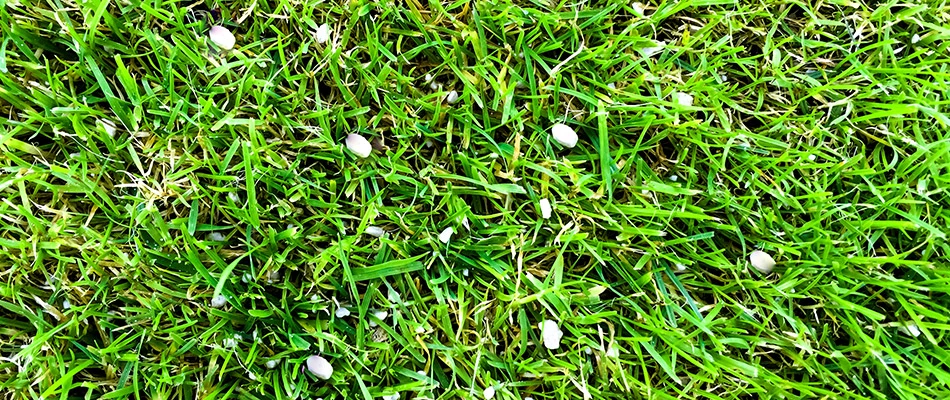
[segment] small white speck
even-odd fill
[[[349,134],[345,139],[345,145],[352,153],[361,158],[366,158],[372,153],[373,149],[372,145],[366,138],[361,135],[353,133],[355,134]]]
[[[319,297],[315,294],[311,296],[310,301],[315,303],[318,302],[319,302]]]
[[[226,28],[218,25],[211,27],[208,34],[211,41],[218,47],[223,50],[230,50],[234,47],[236,40],[233,34]]]
[[[918,43],[921,39],[922,38],[918,35],[920,34],[914,34],[912,38],[911,43],[914,44]]]
[[[612,342],[608,347],[605,353],[606,356],[609,357],[614,358],[618,358],[619,356],[619,350]]]
[[[322,357],[317,355],[313,355],[308,358],[306,363],[307,365],[307,369],[319,379],[326,380],[332,376],[333,368],[329,361]]]
[[[776,264],[773,258],[768,254],[764,252],[759,250],[755,250],[750,253],[750,262],[754,268],[764,274],[770,273]]]
[[[316,34],[316,41],[320,44],[325,43],[330,40],[331,32],[330,26],[325,23],[318,27]]]
[[[63,308],[67,310],[71,308],[72,306],[69,300],[67,299],[66,298],[63,302]]]
[[[343,307],[339,307],[335,312],[335,316],[338,318],[344,318],[350,315],[351,315],[351,313],[347,308]]]
[[[490,400],[494,397],[496,392],[494,386],[490,386],[486,388],[485,388],[483,392],[483,396],[486,400]]]
[[[424,78],[426,83],[428,83],[432,81],[433,80],[433,76],[431,73],[427,73]]]
[[[680,92],[675,92],[674,97],[677,104],[687,107],[692,106],[694,99],[692,95],[686,93]]]
[[[427,373],[424,371],[420,370],[416,372],[418,373],[418,374],[423,376],[427,376]]]
[[[590,347],[585,347],[585,354],[590,355],[594,352],[593,351]]]
[[[676,268],[677,272],[681,272],[686,270],[687,269],[686,265],[685,265],[681,263],[676,263]]]
[[[374,226],[370,226],[365,229],[365,233],[368,235],[375,237],[379,237],[383,236],[386,232],[380,227]]]
[[[921,332],[916,324],[910,323],[903,326],[899,326],[898,329],[901,332],[910,336],[918,337],[921,333]]]
[[[421,334],[425,333],[425,328],[421,326],[419,326],[415,329],[415,333],[417,334]]]
[[[377,319],[381,320],[385,320],[388,316],[388,312],[384,311],[377,311],[373,314]],[[369,324],[370,327],[375,327],[379,325],[374,321],[370,319]]]
[[[99,120],[100,124],[102,125],[103,129],[110,137],[114,137],[115,133],[117,129],[116,125],[111,121],[107,120]]]
[[[208,240],[217,242],[221,242],[225,241],[225,237],[222,233],[218,232],[212,232],[208,234]]]
[[[245,273],[242,277],[242,282],[244,283],[248,283],[254,280],[253,275],[249,273]]]
[[[236,203],[240,202],[240,196],[235,192],[229,192],[228,194],[228,198],[231,200]]]
[[[276,360],[268,360],[265,364],[265,365],[267,369],[273,369],[277,367],[278,361]]]
[[[644,16],[645,9],[643,4],[639,2],[635,2],[634,4],[633,2],[632,8],[635,14],[639,16]]]
[[[394,393],[394,394],[382,396],[382,400],[397,400],[400,398],[400,394],[398,393]]]
[[[616,90],[616,84],[613,82],[611,82],[607,84],[607,87],[612,90]]]
[[[552,207],[549,200],[545,198],[539,199],[539,206],[541,213],[542,218],[547,219],[551,218],[552,212]]]
[[[655,46],[646,47],[640,50],[645,57],[651,57],[662,52],[666,45],[665,41],[659,41],[655,42]]]
[[[552,138],[561,145],[567,148],[571,148],[575,147],[578,141],[578,136],[575,130],[566,124],[560,123],[555,123],[551,129]]]
[[[402,304],[401,294],[396,290],[392,288],[389,288],[387,294],[387,298],[391,303],[398,304]]]
[[[468,218],[466,217],[468,216],[463,216],[462,220],[461,221],[462,226],[466,228],[466,230],[471,230]]]
[[[462,270],[462,273],[464,277],[469,277],[470,273],[470,270],[467,268],[466,268]]]
[[[439,234],[438,239],[443,243],[448,244],[451,239],[451,238],[454,233],[454,229],[451,227],[447,227]]]
[[[252,380],[257,380],[257,378],[255,374],[253,372],[249,371],[248,374],[249,379]]]
[[[222,346],[226,348],[233,348],[237,346],[238,342],[236,339],[229,337],[230,338],[225,338],[222,342]]]
[[[811,154],[807,157],[809,161],[815,161],[817,158],[818,157],[814,154]]]
[[[430,88],[433,90],[438,90],[441,86],[442,85],[435,82],[431,82],[433,83],[430,83]]]
[[[459,99],[459,95],[457,91],[453,90],[447,94],[446,99],[447,103],[449,104],[453,104],[457,103]]]
[[[227,302],[227,298],[223,295],[217,295],[212,298],[211,302],[211,306],[214,308],[220,308],[224,306]]]
[[[671,175],[669,178],[670,180],[675,182],[678,181],[678,176],[676,175]]]
[[[544,320],[539,326],[544,347],[551,350],[554,350],[559,348],[563,333],[556,322],[552,320]]]

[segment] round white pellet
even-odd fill
[[[643,4],[639,2],[635,2],[632,6],[632,8],[635,14],[639,16],[644,16],[645,10],[645,8]]]
[[[540,326],[541,334],[544,346],[548,349],[553,350],[558,349],[560,345],[560,341],[563,336],[563,333],[560,329],[555,321],[549,320],[544,320]]]
[[[381,321],[386,319],[388,316],[388,312],[380,310],[381,311],[376,311],[372,314]],[[371,327],[375,327],[379,325],[374,321],[372,320],[369,320],[368,325]]]
[[[209,38],[216,46],[224,50],[230,50],[234,47],[236,40],[233,34],[226,28],[222,26],[215,25],[209,29]]]
[[[916,324],[910,323],[903,326],[898,326],[899,331],[910,336],[917,337],[921,334],[921,332]]]
[[[330,40],[331,32],[330,27],[326,22],[318,27],[316,34],[316,41],[320,44],[325,43]]]
[[[223,295],[217,295],[212,298],[211,302],[211,306],[214,308],[220,308],[227,304],[227,300],[225,296]]]
[[[99,121],[102,126],[104,130],[110,137],[114,137],[115,133],[117,129],[116,125],[111,121],[107,120],[101,120]]]
[[[447,103],[452,104],[453,104],[457,103],[459,99],[459,95],[457,91],[453,90],[447,94],[446,99]]]
[[[689,94],[681,92],[676,92],[674,95],[675,100],[679,105],[688,107],[693,105],[693,96]]]
[[[572,148],[576,146],[578,140],[578,136],[573,128],[561,123],[557,123],[552,128],[552,135],[555,141],[567,148]]]
[[[451,227],[447,227],[439,234],[438,239],[443,243],[448,243],[454,233],[454,229]]]
[[[776,264],[773,258],[768,254],[760,250],[756,250],[751,253],[749,257],[751,263],[753,267],[762,273],[766,274],[770,273]]]
[[[371,226],[366,228],[365,233],[371,236],[378,237],[379,237],[383,236],[385,232],[382,228],[374,226]]]
[[[618,348],[613,344],[615,343],[610,343],[605,353],[605,355],[608,357],[614,358],[618,358],[620,354]]]
[[[338,318],[344,318],[350,315],[351,313],[347,308],[343,307],[339,307],[335,312],[335,316]]]
[[[345,140],[345,144],[350,151],[361,158],[366,158],[371,154],[373,149],[371,143],[364,137],[358,134],[349,134]]]
[[[547,219],[551,217],[552,213],[552,209],[549,199],[544,198],[539,201],[539,207],[541,212],[542,218]]]
[[[317,355],[312,355],[306,361],[308,370],[318,378],[323,380],[327,380],[332,376],[333,368],[331,364],[324,358]]]

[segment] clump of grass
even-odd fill
[[[947,398],[947,267],[948,179],[946,14],[939,5],[834,1],[815,5],[791,2],[542,3],[538,2],[257,3],[214,9],[198,4],[41,3],[21,0],[0,6],[0,111],[6,120],[0,142],[0,387],[12,398],[394,398],[582,399],[587,398]],[[236,39],[230,51],[210,42],[211,26],[226,28]],[[760,249],[775,259],[774,269],[754,268],[749,255]],[[552,135],[552,126],[567,126],[578,137],[571,147]],[[553,324],[561,335],[547,346],[539,326]],[[318,378],[307,365],[314,356],[327,361]]]

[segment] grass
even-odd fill
[[[948,223],[950,219],[950,142],[948,136],[950,8],[942,2],[853,1],[666,1],[639,6],[625,1],[324,2],[252,1],[216,3],[6,0],[0,8],[0,151],[0,390],[9,399],[269,399],[480,398],[490,386],[498,399],[775,398],[938,399],[950,397]],[[212,23],[222,23],[238,37],[234,51],[219,51],[206,37]],[[575,149],[564,149],[552,140],[549,127],[562,121],[581,137]],[[374,155],[358,160],[342,143],[353,132],[374,141]],[[541,346],[540,322],[553,319],[565,335],[555,351]],[[335,368],[330,380],[318,380],[303,367],[311,355],[323,355]],[[750,267],[748,253],[764,249],[779,262],[771,274]],[[317,43],[314,33],[323,22],[332,25],[331,42]],[[551,219],[541,218],[538,202],[545,197],[555,206]],[[372,225],[387,230],[380,239],[364,233]],[[446,245],[437,236],[450,226],[456,232]],[[461,94],[455,105],[443,101],[450,89]]]

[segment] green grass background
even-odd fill
[[[496,399],[782,398],[941,399],[950,396],[948,225],[950,221],[948,117],[950,6],[940,1],[681,0],[639,5],[626,1],[214,1],[0,0],[0,394],[10,399],[369,399],[400,393],[402,399],[483,398],[483,389],[494,387]],[[238,39],[234,51],[220,52],[206,38],[210,20],[228,27]],[[357,160],[341,143],[349,133],[363,134],[377,147],[372,157]],[[326,357],[336,369],[330,381],[319,381],[301,367],[313,353]],[[538,323],[556,320],[565,334],[558,350],[541,347]],[[564,150],[550,138],[551,125],[570,124],[581,137],[576,148]],[[779,262],[773,274],[761,274],[749,266],[748,253],[762,248]],[[323,22],[332,26],[332,41],[317,44],[314,33]],[[542,220],[537,202],[545,197],[555,205],[553,218]],[[457,231],[448,245],[436,238],[448,226]],[[371,225],[388,230],[380,239],[362,233]],[[692,106],[677,103],[677,92],[693,96]],[[461,94],[455,105],[443,101],[450,89]],[[215,295],[226,296],[225,307],[211,308]],[[347,318],[334,316],[340,306],[353,311]]]

